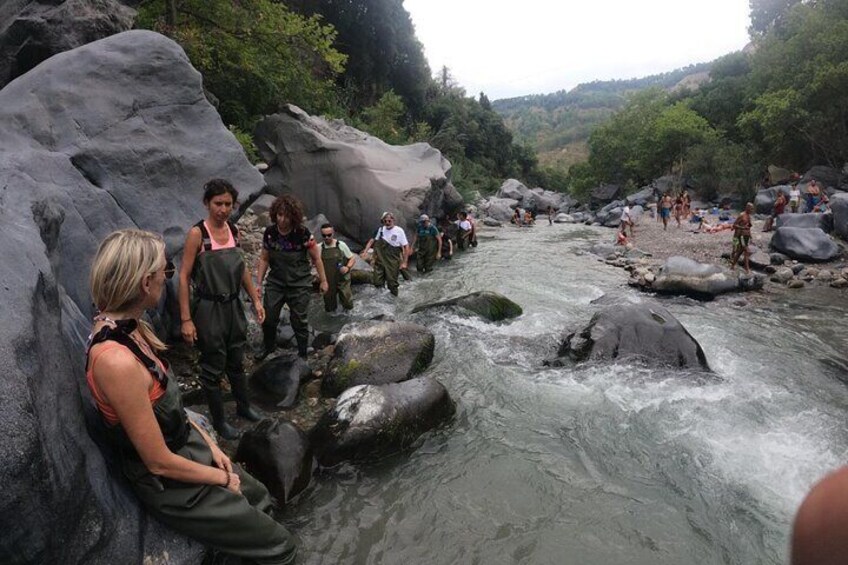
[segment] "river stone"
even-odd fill
[[[346,324],[342,329],[322,382],[322,393],[328,396],[335,396],[355,385],[397,383],[408,379],[425,370],[432,360],[435,343],[434,335],[428,328],[414,323],[374,320]]]
[[[3,282],[0,370],[0,452],[4,453],[0,476],[5,494],[0,505],[0,528],[3,532],[3,555],[13,555],[18,563],[140,563],[145,562],[197,563],[204,553],[203,547],[165,528],[141,509],[114,462],[105,440],[84,379],[85,340],[93,313],[88,285],[88,266],[100,241],[114,229],[136,227],[164,234],[170,255],[179,254],[187,229],[206,214],[201,202],[203,184],[211,178],[228,177],[246,198],[264,187],[262,175],[251,166],[242,148],[203,95],[202,78],[176,43],[151,31],[129,31],[56,55],[0,90],[0,257],[0,278]],[[165,323],[173,310],[168,303],[153,317]],[[174,296],[174,281],[170,281],[166,296]]]
[[[832,260],[840,256],[841,252],[839,247],[821,228],[804,228],[785,227],[776,229],[770,244],[772,248],[794,259],[807,262],[824,262]]]
[[[648,186],[635,193],[629,195],[625,197],[626,203],[631,206],[638,205],[644,207],[649,203],[656,201],[655,195],[655,191],[653,187]]]
[[[816,165],[807,171],[800,180],[799,185],[807,185],[812,180],[816,180],[824,190],[829,187],[839,188],[843,181],[844,175],[839,169],[823,165]]]
[[[822,269],[815,277],[817,281],[824,282],[829,282],[835,277],[832,271],[826,269]]]
[[[830,286],[836,288],[844,288],[848,287],[848,282],[845,278],[839,277],[830,282]]]
[[[620,198],[622,191],[621,187],[619,185],[607,184],[602,184],[595,188],[590,193],[590,203],[593,208],[600,207]]]
[[[772,274],[771,280],[782,284],[787,282],[793,278],[794,274],[791,268],[787,267],[779,267],[773,275]]]
[[[680,368],[710,370],[704,353],[700,345],[669,311],[654,302],[609,307],[595,314],[587,326],[580,331],[568,335],[559,347],[558,357],[566,357],[575,362],[594,361],[629,360],[634,359],[653,366],[668,366]]]
[[[841,193],[833,196],[830,200],[830,205],[832,212],[834,228],[835,234],[844,240],[848,240],[848,193]]]
[[[259,389],[265,397],[270,397],[280,408],[290,408],[295,404],[301,382],[309,378],[311,371],[306,361],[293,352],[284,352],[278,356],[270,359],[260,365],[253,373],[250,380],[252,386]]]
[[[496,219],[489,217],[487,217],[482,220],[484,225],[490,227],[502,227],[502,222]]]
[[[808,228],[820,228],[827,233],[833,232],[833,214],[811,213],[799,213],[793,214],[789,213],[785,213],[778,216],[775,224],[775,228],[787,227]]]
[[[658,271],[656,279],[650,287],[651,290],[664,294],[676,294],[685,295],[699,299],[710,299],[720,294],[737,291],[762,289],[765,279],[762,275],[738,276],[714,265],[702,264],[689,258],[678,256],[671,256]]]
[[[256,126],[255,135],[257,148],[270,167],[264,177],[270,193],[292,192],[303,201],[308,213],[322,211],[340,233],[361,244],[369,240],[379,225],[381,211],[393,211],[398,226],[411,233],[420,214],[425,213],[433,217],[442,217],[459,209],[464,201],[450,181],[451,165],[438,150],[425,143],[402,146],[392,146],[373,136],[349,126],[338,120],[331,121],[309,115],[296,106],[287,105],[278,113],[267,117]]]
[[[265,419],[241,436],[234,460],[242,464],[247,471],[266,486],[280,508],[309,486],[313,465],[313,457],[308,437],[296,426],[289,422]]]
[[[804,287],[806,283],[802,280],[796,278],[791,280],[787,283],[788,288],[793,289],[799,289]]]
[[[576,220],[570,215],[565,213],[560,213],[555,216],[554,223],[575,223]]]
[[[515,179],[506,179],[495,195],[498,198],[512,199],[518,201],[523,206],[527,204],[523,200],[532,193],[527,186]]]
[[[398,384],[372,385],[362,385],[349,388],[339,396],[334,407],[323,416],[311,433],[310,438],[320,464],[331,466],[346,460],[360,460],[384,456],[406,448],[424,432],[433,428],[451,417],[456,409],[445,387],[433,378],[418,377]]]
[[[431,308],[456,306],[474,313],[487,320],[495,322],[520,316],[523,312],[521,307],[506,297],[497,293],[489,291],[482,291],[438,302],[418,305],[413,308],[412,313],[417,313]]]
[[[772,265],[778,266],[783,265],[788,261],[789,261],[789,257],[781,253],[773,252],[769,254],[770,258],[770,261]]]
[[[751,268],[762,271],[771,265],[771,258],[769,254],[760,250],[755,246],[751,245],[750,250],[749,263]],[[738,263],[740,266],[744,265],[744,256],[739,258]]]
[[[129,30],[133,27],[136,11],[128,6],[138,2],[110,0],[73,0],[67,1],[45,0],[9,0],[0,3],[0,71],[0,89],[15,78],[24,74],[52,56],[114,34]]]
[[[788,199],[789,193],[791,186],[785,185],[782,185],[758,190],[754,202],[756,213],[759,214],[771,215],[773,211],[778,192],[783,192]]]
[[[513,199],[499,198],[489,198],[486,202],[483,208],[488,216],[493,219],[503,222],[507,222],[511,220],[514,211],[519,205],[518,201]]]

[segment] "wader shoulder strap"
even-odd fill
[[[155,379],[164,385],[167,384],[168,378],[166,373],[162,371],[158,364],[151,358],[144,353],[140,347],[128,334],[135,329],[136,325],[135,319],[128,322],[124,322],[120,321],[117,327],[105,326],[96,334],[91,337],[87,349],[87,356],[93,346],[99,343],[107,341],[114,341],[128,348],[133,354],[145,367]]]
[[[228,220],[227,224],[232,234],[235,246],[236,247],[240,247],[239,235],[239,231],[237,226],[232,221]]]

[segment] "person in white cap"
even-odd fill
[[[416,263],[418,271],[424,273],[432,271],[435,262],[441,258],[442,240],[442,236],[437,227],[432,224],[428,215],[422,214],[419,219],[417,227],[417,240]]]
[[[404,230],[400,227],[395,225],[395,218],[393,214],[385,211],[381,218],[383,226],[377,230],[374,237],[368,243],[362,253],[364,259],[373,244],[374,254],[374,267],[373,284],[379,288],[385,285],[394,296],[398,296],[400,270],[406,270],[408,258],[411,253],[409,244]]]

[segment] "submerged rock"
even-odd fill
[[[455,408],[445,387],[435,379],[422,377],[396,384],[355,386],[340,395],[333,409],[326,413],[313,430],[310,437],[319,463],[329,467],[345,460],[359,460],[383,456],[403,449],[408,446],[424,432],[433,428],[452,416]]]
[[[700,345],[668,310],[655,303],[623,304],[607,308],[595,314],[585,328],[566,337],[560,346],[557,356],[577,362],[590,361],[603,361],[633,359],[654,366],[667,366],[680,368],[710,370],[704,353]]]
[[[431,308],[456,306],[474,313],[487,320],[496,322],[520,316],[523,312],[521,307],[506,297],[497,293],[489,291],[481,291],[458,297],[433,303],[418,305],[413,308],[412,313],[417,313]]]
[[[322,381],[322,393],[327,396],[334,396],[351,387],[358,385],[396,383],[409,379],[425,370],[432,360],[435,344],[435,337],[429,329],[421,325],[405,322],[371,320],[345,325],[338,337],[334,351]]]
[[[809,228],[783,227],[777,229],[772,237],[770,245],[775,250],[783,253],[793,259],[806,262],[825,262],[835,259],[841,255],[841,248],[820,228]]]
[[[311,370],[304,359],[300,358],[294,352],[285,352],[280,355],[264,362],[253,373],[250,380],[252,387],[261,389],[265,396],[269,396],[276,403],[278,407],[287,408],[294,406],[301,382],[311,376]]]
[[[234,460],[242,464],[246,470],[265,485],[281,507],[309,485],[313,466],[313,457],[308,437],[293,423],[266,419],[244,433],[240,439]]]

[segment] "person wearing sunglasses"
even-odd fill
[[[411,252],[405,231],[395,224],[395,216],[389,212],[384,212],[381,217],[382,226],[377,231],[374,236],[367,244],[362,253],[363,257],[367,257],[367,253],[373,244],[374,256],[374,262],[373,285],[380,288],[386,285],[392,295],[398,296],[399,282],[399,276],[401,272],[407,269],[407,262]]]
[[[353,299],[350,273],[356,262],[356,258],[345,242],[336,240],[333,225],[325,222],[320,228],[322,240],[320,244],[321,257],[328,284],[328,290],[323,296],[325,312],[335,312],[339,301],[345,310],[351,310],[353,306]]]
[[[242,288],[248,293],[260,324],[264,321],[265,312],[258,293],[245,266],[244,254],[240,246],[238,229],[229,219],[238,197],[236,189],[225,179],[213,179],[205,184],[203,202],[208,212],[207,218],[194,225],[187,234],[180,272],[179,298],[182,336],[189,345],[196,344],[200,352],[200,382],[204,390],[214,428],[224,439],[236,439],[240,432],[225,420],[220,382],[226,376],[230,383],[233,396],[236,401],[238,415],[250,421],[259,421],[263,416],[252,408],[249,402],[243,363],[244,350],[247,342],[247,322],[240,296]]]
[[[165,243],[160,235],[135,229],[113,232],[100,244],[91,266],[90,287],[95,306],[100,312],[94,319],[87,355],[86,379],[93,401],[104,424],[106,439],[112,446],[126,480],[144,508],[161,523],[218,551],[263,563],[283,565],[295,561],[296,547],[289,532],[269,515],[272,504],[268,490],[256,479],[231,462],[210,436],[189,419],[184,408],[178,382],[160,356],[165,347],[142,317],[144,310],[158,306],[167,276],[174,271],[165,261]]]

